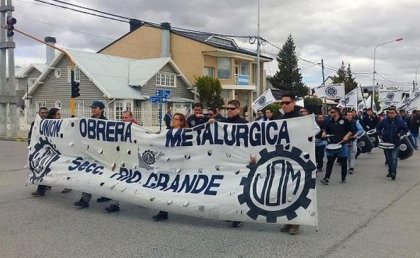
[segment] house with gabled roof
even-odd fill
[[[256,52],[247,50],[242,48],[231,38],[224,36],[211,33],[183,30],[171,27],[170,23],[163,23],[159,25],[137,22],[130,28],[130,32],[121,37],[98,51],[100,53],[138,59],[164,57],[171,57],[193,85],[198,77],[205,75],[219,79],[221,83],[223,91],[222,96],[226,101],[233,99],[239,100],[243,106],[248,105],[250,111],[252,102],[255,97],[257,72],[257,56]],[[271,57],[261,56],[260,63],[260,78],[265,78],[264,63],[272,61]],[[261,80],[261,89],[265,88],[265,80]]]
[[[56,107],[61,109],[64,116],[68,118],[71,93],[70,69],[74,69],[75,81],[79,82],[80,96],[76,98],[76,116],[90,117],[90,105],[95,99],[104,102],[106,115],[109,119],[120,120],[123,111],[131,110],[136,118],[142,125],[150,127],[159,125],[159,119],[158,114],[159,104],[148,101],[150,97],[155,95],[157,90],[170,90],[170,95],[163,107],[171,106],[174,112],[186,113],[194,101],[194,94],[189,82],[171,58],[157,58],[140,60],[75,50],[67,50],[75,64],[75,68],[70,68],[67,57],[62,53],[57,54],[48,67],[37,79],[24,97],[28,112],[35,114],[39,107],[44,106],[49,108]]]

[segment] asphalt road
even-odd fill
[[[0,257],[213,257],[409,257],[420,257],[420,151],[408,160],[399,163],[397,181],[390,181],[385,176],[386,172],[382,150],[376,150],[359,158],[355,174],[349,176],[346,184],[339,183],[340,179],[339,167],[335,166],[330,185],[326,186],[317,183],[319,219],[319,231],[305,225],[300,235],[292,236],[278,231],[280,226],[248,223],[240,228],[231,228],[229,224],[223,221],[207,220],[170,214],[169,220],[164,222],[155,222],[150,218],[157,211],[122,203],[120,213],[106,214],[104,208],[109,204],[92,202],[90,208],[81,210],[75,209],[72,203],[80,198],[80,192],[61,193],[62,189],[54,188],[43,198],[30,196],[36,186],[26,186],[26,143],[0,141]]]

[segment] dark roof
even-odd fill
[[[176,34],[196,41],[215,47],[231,51],[245,54],[255,56],[258,54],[254,51],[247,50],[239,47],[233,39],[222,36],[216,34],[203,32],[198,32],[184,31],[175,29],[171,29],[171,32]],[[217,43],[211,40],[211,38],[216,38],[227,41],[231,42],[231,44],[223,44]],[[260,55],[263,58],[274,60],[270,57]]]
[[[244,54],[255,56],[258,54],[254,51],[251,51],[238,47],[233,39],[224,37],[225,36],[220,36],[216,34],[203,32],[196,32],[180,30],[171,28],[171,32],[178,35],[200,42],[214,47]],[[114,41],[104,47],[98,51],[98,53],[102,52],[102,51],[120,40],[133,32],[134,30],[123,35]],[[211,37],[220,39],[223,41],[227,41],[231,44],[221,44],[209,39],[213,38]],[[142,25],[144,26],[148,26],[157,28],[162,29],[161,26],[156,25],[152,24]],[[273,60],[271,57],[260,55],[263,58]]]

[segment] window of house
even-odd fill
[[[218,57],[217,60],[217,74],[219,79],[227,79],[231,78],[231,65],[230,58],[220,57]]]
[[[125,110],[129,111],[133,111],[132,106],[132,102],[128,101],[124,104],[126,104],[126,109]]]
[[[46,101],[35,101],[35,111],[38,112],[41,107],[46,107]]]
[[[204,72],[204,76],[208,76],[209,77],[214,78],[215,70],[215,69],[216,68],[212,67],[205,66],[204,69],[203,74]]]
[[[74,79],[76,82],[80,82],[80,75],[81,73],[79,68],[76,68],[72,69],[68,68],[68,73],[67,82],[71,82],[71,72],[73,69],[74,73]]]
[[[253,62],[252,67],[252,83],[254,83],[255,85],[257,78],[257,64],[254,64]]]
[[[56,68],[54,72],[54,74],[56,78],[60,78],[61,74],[61,69],[60,68]]]
[[[84,110],[84,101],[82,100],[77,100],[76,103],[76,115],[79,117],[85,117]]]
[[[170,73],[160,72],[156,74],[156,86],[169,87],[176,87],[176,74],[174,73]]]
[[[249,63],[247,62],[241,62],[240,65],[240,74],[243,75],[248,75],[250,74]]]
[[[124,111],[123,108],[123,102],[121,101],[116,101],[114,105],[115,107],[115,119],[117,120],[121,120],[122,118],[122,112]]]

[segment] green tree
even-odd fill
[[[304,105],[310,113],[319,114],[321,113],[322,109],[322,100],[319,98],[315,96],[306,96],[304,99]]]
[[[345,92],[346,94],[350,92],[352,90],[357,87],[357,83],[353,77],[350,65],[349,63],[347,67],[346,68],[344,61],[342,61],[342,63],[340,67],[337,71],[337,73],[332,79],[334,84],[335,83],[344,83],[345,87]]]
[[[223,106],[224,102],[223,98],[221,97],[222,89],[221,84],[219,80],[208,76],[201,76],[203,77],[198,77],[195,84],[197,88],[197,93],[198,91],[200,101],[204,106],[205,107],[219,108]]]
[[[287,40],[280,50],[276,59],[278,63],[278,67],[279,69],[273,77],[269,77],[268,79],[273,86],[274,87],[285,91],[296,96],[300,97],[304,96],[308,94],[309,89],[302,81],[302,76],[298,67],[298,61],[295,49],[296,49],[291,33]]]

